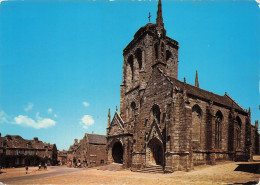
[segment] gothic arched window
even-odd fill
[[[130,72],[131,76],[131,79],[133,82],[134,78],[134,64],[133,55],[130,55],[128,58],[128,63],[130,67],[131,73]]]
[[[135,53],[135,57],[137,60],[139,67],[139,71],[142,67],[142,61],[143,63],[142,56],[142,52],[140,48],[138,48]]]
[[[200,142],[201,132],[201,125],[202,115],[202,111],[200,107],[197,104],[193,106],[192,111],[192,141]]]
[[[242,124],[241,120],[237,115],[236,120],[236,147],[239,148],[241,147],[241,128]]]
[[[221,148],[222,130],[222,126],[223,116],[221,112],[219,110],[216,114],[215,125],[215,148]]]

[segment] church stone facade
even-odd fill
[[[188,84],[184,81],[178,81],[178,52],[179,46],[178,42],[171,38],[167,37],[163,21],[161,0],[159,0],[158,5],[156,24],[149,23],[139,29],[134,36],[134,38],[126,47],[123,51],[124,60],[123,69],[123,80],[121,85],[120,104],[120,114],[117,110],[112,120],[109,112],[108,116],[107,137],[107,145],[108,163],[116,162],[134,170],[142,169],[148,166],[156,165],[160,165],[165,172],[171,172],[181,170],[190,171],[194,165],[209,164],[216,164],[217,161],[234,160],[241,160],[245,161],[251,159],[253,151],[258,151],[252,147],[251,136],[252,128],[250,115],[250,109],[247,111],[242,108],[227,94],[221,96],[199,88],[198,75],[196,71],[195,85]]]

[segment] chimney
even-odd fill
[[[1,137],[1,131],[0,133],[0,139]]]
[[[255,120],[255,127],[257,131],[258,129],[258,120]]]
[[[34,141],[37,142],[38,142],[38,137],[34,137]]]
[[[77,139],[74,140],[76,145],[78,143],[78,139]]]

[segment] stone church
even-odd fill
[[[110,110],[108,114],[107,139],[107,145],[108,163],[116,162],[121,163],[126,167],[136,171],[153,165],[161,166],[165,173],[180,170],[190,171],[194,165],[209,164],[216,164],[217,161],[234,160],[249,160],[252,155],[251,128],[251,119],[250,108],[248,111],[241,108],[227,93],[223,96],[204,90],[199,87],[198,75],[196,71],[195,85],[188,84],[184,81],[178,80],[178,52],[179,46],[178,42],[167,36],[163,21],[161,0],[159,0],[157,13],[156,24],[149,23],[142,27],[136,32],[132,41],[127,45],[123,51],[124,60],[123,67],[123,78],[121,86],[120,101],[120,112],[116,111],[111,121]],[[259,137],[257,134],[258,142],[259,144]]]

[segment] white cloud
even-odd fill
[[[81,120],[80,124],[83,125],[83,128],[87,129],[89,125],[90,126],[94,124],[94,118],[93,120],[92,116],[88,115],[84,115],[81,119]]]
[[[48,128],[55,125],[57,123],[53,120],[48,118],[42,118],[39,116],[39,112],[37,112],[36,115],[36,120],[34,120],[31,118],[27,116],[21,115],[18,116],[14,118],[14,123],[16,124],[25,126],[35,128],[35,129]]]
[[[0,110],[0,124],[3,123],[7,123],[8,121],[7,122],[8,118],[8,115],[2,110]]]
[[[54,109],[50,108],[46,111],[48,111],[48,114],[52,114],[53,110]]]
[[[84,101],[82,104],[84,105],[82,106],[88,107],[90,104],[89,103]]]
[[[52,115],[56,118],[58,117],[57,114]]]
[[[26,107],[23,109],[27,112],[33,108],[34,104],[32,103],[28,103],[27,107]]]
[[[258,3],[259,9],[260,7],[260,0],[254,0]]]
[[[4,1],[8,1],[6,0],[0,0],[0,4]]]

